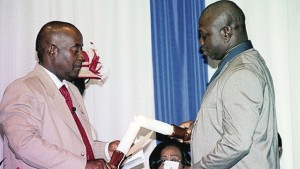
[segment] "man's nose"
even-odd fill
[[[203,39],[200,37],[198,41],[200,46],[202,46],[204,43]]]
[[[81,60],[83,63],[85,60],[84,56],[82,52],[81,51],[78,55],[78,60]]]

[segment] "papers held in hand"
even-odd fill
[[[187,131],[187,129],[182,128],[175,125],[172,125],[153,119],[140,115],[136,115],[134,118],[134,122],[131,122],[126,132],[116,150],[113,154],[110,161],[109,160],[109,164],[113,169],[115,168],[119,168],[120,165],[124,159],[125,157],[129,159],[129,157],[133,155],[139,151],[142,150],[146,143],[149,139],[153,132],[148,133],[143,139],[138,142],[132,147],[131,146],[135,139],[138,132],[141,126],[142,127],[151,130],[158,133],[181,139],[184,141],[186,141],[190,139],[190,135]],[[126,162],[123,162],[124,164],[122,165],[126,165]]]
[[[122,169],[130,169],[143,163],[144,163],[144,157],[143,148],[151,142],[150,137],[152,136],[153,132],[154,131],[151,131],[145,136],[141,139],[136,142],[130,149],[126,155],[126,158],[122,165]]]
[[[173,124],[173,125],[168,124],[158,120],[152,119],[148,117],[141,115],[136,115],[134,119],[141,127],[154,131],[158,133],[181,139],[184,141],[190,140],[190,133],[187,132],[187,129],[182,128]]]

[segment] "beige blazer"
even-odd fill
[[[233,60],[227,63],[215,80],[210,84],[203,98],[202,104],[193,128],[191,143],[192,169],[230,169],[275,169],[279,168],[277,133],[277,125],[275,109],[275,99],[272,79],[268,69],[263,59],[255,49],[249,49],[238,56]]]
[[[86,164],[86,150],[79,131],[75,122],[68,108],[64,98],[51,79],[38,63],[33,71],[24,77],[16,80],[8,86],[4,94],[0,107],[0,116],[1,132],[4,136],[4,168],[11,169],[15,169],[19,167],[21,169],[42,168],[73,169],[84,169]],[[69,90],[72,98],[73,104],[76,108],[77,113],[86,132],[92,146],[96,158],[105,158],[104,148],[106,143],[97,141],[93,141],[91,127],[88,119],[88,115],[82,98],[78,90],[75,86],[68,82]]]

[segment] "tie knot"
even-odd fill
[[[72,100],[69,92],[65,85],[64,85],[59,89],[61,93],[65,99],[66,102],[71,112],[74,111],[72,109],[73,107]]]
[[[59,90],[67,90],[66,86],[64,85],[63,84]]]
[[[61,93],[65,98],[67,95],[69,95],[68,89],[67,89],[65,85],[64,85],[59,89]]]
[[[70,102],[71,101],[71,97],[69,92],[65,85],[64,85],[59,89],[62,95],[63,95],[67,102]]]

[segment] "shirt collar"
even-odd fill
[[[60,81],[55,74],[54,74],[42,66],[42,67],[50,77],[55,84],[58,89],[61,88],[64,84],[68,89],[68,85],[66,80]]]
[[[250,40],[248,40],[238,45],[229,51],[223,59],[219,64],[218,68],[213,75],[210,80],[208,84],[207,83],[207,87],[218,75],[222,70],[225,65],[232,60],[241,53],[249,49],[253,48],[252,44]]]

